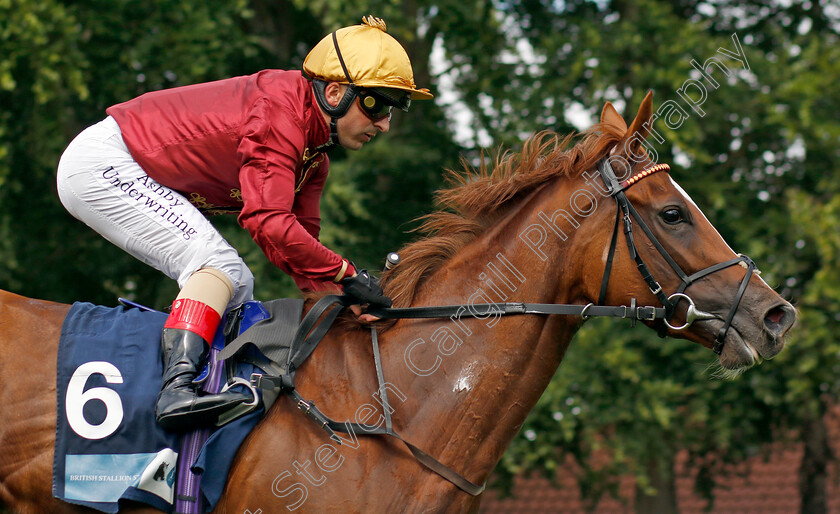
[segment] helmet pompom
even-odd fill
[[[363,24],[371,27],[376,28],[384,32],[387,32],[387,27],[385,22],[383,19],[372,16],[374,15],[370,15],[362,18]]]

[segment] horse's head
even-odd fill
[[[633,297],[643,305],[664,305],[669,316],[667,326],[658,326],[670,336],[685,338],[716,350],[723,368],[734,369],[747,367],[778,354],[784,346],[784,336],[796,319],[795,309],[763,281],[749,258],[734,253],[694,202],[670,176],[667,166],[656,162],[656,153],[646,151],[644,142],[651,130],[652,96],[649,92],[629,128],[610,103],[605,104],[601,117],[601,130],[610,132],[620,139],[607,160],[602,162],[598,169],[608,189],[604,193],[615,198],[616,210],[598,213],[605,218],[615,217],[615,250],[610,250],[611,235],[592,238],[592,250],[603,257],[588,265],[597,277],[607,268],[600,292],[595,293],[605,305],[628,305]],[[645,267],[649,270],[649,279],[644,279]],[[652,326],[662,322],[646,321]]]

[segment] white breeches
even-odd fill
[[[71,143],[60,158],[57,177],[59,199],[71,214],[88,225],[118,247],[177,281],[182,288],[192,274],[202,268],[214,268],[224,273],[235,287],[230,306],[238,305],[253,298],[253,275],[237,252],[190,202],[179,193],[154,181],[134,160],[127,149],[116,121],[110,117],[84,130]]]

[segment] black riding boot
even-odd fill
[[[208,346],[202,337],[195,333],[184,329],[163,328],[162,347],[164,368],[163,385],[157,399],[155,412],[157,421],[164,429],[175,431],[213,425],[223,413],[240,404],[254,399],[249,395],[232,390],[217,394],[207,394],[198,391],[196,386],[192,382],[199,372],[208,354]]]

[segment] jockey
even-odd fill
[[[391,305],[374,278],[319,242],[320,220],[319,202],[328,174],[328,150],[337,144],[355,151],[381,132],[388,132],[393,107],[407,111],[411,100],[433,98],[428,90],[415,87],[411,64],[403,47],[389,35],[382,19],[367,17],[362,25],[344,27],[323,38],[308,55],[301,71],[264,70],[252,75],[148,93],[105,110],[109,117],[78,134],[61,157],[57,177],[59,198],[69,212],[125,251],[176,280],[180,288],[162,333],[163,383],[156,405],[156,418],[163,427],[174,431],[215,422],[221,415],[251,397],[233,389],[217,395],[199,392],[194,381],[205,360],[224,311],[253,298],[253,275],[237,252],[206,219],[206,215],[233,211],[272,263],[293,277],[300,290],[341,290],[358,304]],[[353,310],[358,316],[362,309],[354,304]]]

